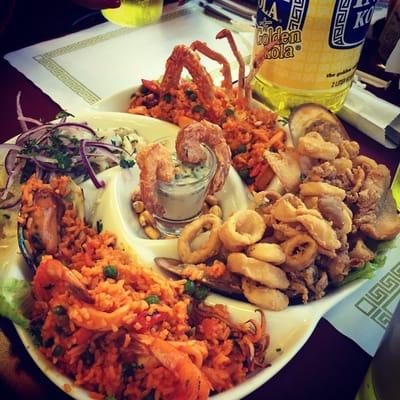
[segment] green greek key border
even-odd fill
[[[68,54],[117,37],[125,35],[132,32],[131,28],[122,27],[113,31],[91,37],[45,53],[34,56],[33,59],[40,64],[47,70],[57,79],[60,81],[91,106],[102,98],[95,93],[67,71],[55,60],[55,57]],[[198,11],[194,5],[192,6],[162,15],[159,23],[163,23]]]
[[[384,329],[386,329],[393,315],[393,311],[389,309],[389,306],[400,297],[400,262],[392,267],[390,271],[385,274],[375,285],[356,302],[355,307],[364,314]]]

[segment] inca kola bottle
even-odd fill
[[[357,66],[363,44],[374,9],[377,0],[259,0],[256,21],[256,30],[253,55],[269,43],[276,40],[277,43],[268,54],[253,82],[253,88],[257,97],[282,115],[287,115],[292,107],[307,102],[315,102],[325,106],[334,112],[339,110],[343,104]]]

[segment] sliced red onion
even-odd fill
[[[6,149],[11,150],[20,151],[24,148],[21,146],[19,146],[15,144],[5,143],[1,143],[0,145],[0,149]]]
[[[7,154],[5,160],[5,168],[8,175],[11,175],[15,167],[16,162],[16,158],[18,154],[19,153],[15,150],[10,150]]]
[[[63,123],[56,124],[53,126],[55,130],[56,129],[57,129],[65,127],[77,127],[88,132],[93,136],[97,138],[98,137],[96,132],[92,128],[87,125],[83,123],[73,122],[65,122]]]
[[[17,164],[12,172],[8,176],[7,180],[6,185],[3,192],[1,197],[0,197],[2,200],[6,200],[10,189],[14,182],[15,178],[19,173],[22,170],[24,163],[20,163],[18,164]]]
[[[20,201],[20,196],[14,196],[10,198],[2,201],[0,201],[0,209],[6,209],[11,208],[17,205]]]
[[[20,125],[23,132],[27,131],[28,129],[26,122],[23,120],[24,116],[22,110],[21,104],[20,102],[21,92],[20,90],[17,94],[16,102],[17,116],[20,121]]]
[[[24,116],[22,117],[18,117],[19,122],[20,121],[29,122],[34,124],[38,126],[40,126],[44,124],[40,121],[36,119],[28,117],[24,117]]]
[[[88,173],[88,174],[96,188],[101,188],[105,186],[105,185],[104,181],[100,181],[98,180],[94,171],[86,154],[86,147],[88,142],[84,140],[81,140],[80,143],[79,151],[82,159],[82,162]],[[96,143],[98,142],[94,142],[92,143]]]
[[[37,160],[44,163],[57,164],[58,162],[56,159],[44,156],[36,155],[19,154],[18,153],[17,158],[33,160]]]
[[[29,129],[29,130],[22,133],[18,136],[16,140],[16,144],[20,145],[24,143],[28,140],[31,139],[31,140],[35,139],[36,140],[41,137],[42,134],[43,136],[43,130],[46,134],[48,130],[48,129],[52,127],[54,125],[50,124],[43,124],[43,125]]]

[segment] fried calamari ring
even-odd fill
[[[243,253],[234,252],[236,253],[230,253],[227,258],[227,267],[231,272],[239,274],[251,279],[252,280],[260,283],[270,288],[277,289],[287,289],[289,286],[289,281],[285,273],[282,269],[267,262],[261,261],[254,258],[248,257]]]
[[[284,263],[286,258],[285,253],[279,245],[275,243],[257,243],[248,247],[246,250],[247,255],[258,260],[263,261],[277,265]]]
[[[246,278],[242,278],[242,287],[243,293],[246,298],[249,302],[258,306],[264,309],[275,311],[279,311],[284,309],[288,307],[289,301],[288,296],[280,291],[276,289],[272,289],[264,286],[259,286],[254,282]]]
[[[222,223],[220,218],[213,214],[205,214],[189,224],[183,229],[179,238],[178,239],[178,253],[181,260],[185,263],[197,264],[202,262],[216,254],[220,247],[220,240],[218,234],[221,224]],[[208,240],[199,248],[194,251],[191,247],[191,243],[204,227],[208,227],[211,224],[210,234]]]
[[[225,248],[231,251],[238,251],[247,246],[255,243],[261,239],[265,231],[266,225],[262,216],[253,210],[242,210],[235,213],[224,222],[219,232],[219,237]]]
[[[300,234],[293,237],[282,243],[281,242],[281,247],[285,253],[286,257],[285,265],[289,271],[293,272],[302,270],[309,266],[315,259],[318,252],[318,245],[309,235],[305,234]]]

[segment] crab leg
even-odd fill
[[[228,38],[227,39],[234,55],[237,60],[239,65],[238,84],[238,97],[243,99],[244,95],[245,73],[245,63],[243,58],[237,47],[233,37],[232,32],[227,29],[223,29],[216,35],[216,39]]]
[[[231,95],[232,91],[232,78],[230,66],[228,60],[221,54],[209,48],[206,43],[196,40],[190,46],[192,50],[198,51],[206,56],[222,65],[221,72],[224,78],[222,82],[221,86],[225,88],[228,95]]]

